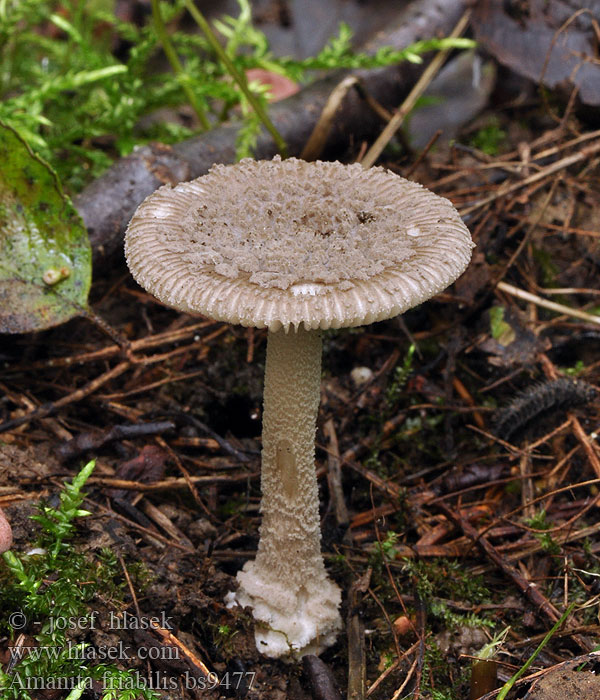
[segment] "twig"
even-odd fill
[[[176,416],[190,423],[215,440],[225,452],[236,458],[240,462],[245,463],[249,462],[251,458],[246,454],[242,452],[232,445],[229,441],[222,437],[207,425],[195,417],[188,414],[176,413]]]
[[[145,483],[108,477],[90,477],[87,483],[93,483],[112,488],[144,492],[161,491],[188,489],[190,483],[201,485],[232,484],[258,478],[261,472],[253,472],[234,475],[220,475],[188,476],[189,480],[182,477],[162,480],[150,483]]]
[[[412,664],[407,674],[402,683],[399,687],[394,693],[391,700],[398,700],[412,676],[416,670],[419,663],[419,657],[417,657]]]
[[[409,656],[417,649],[421,641],[417,641],[402,654],[399,658],[395,659],[393,663],[385,669],[375,681],[369,687],[365,696],[369,697],[386,678],[392,672],[397,669],[403,659]],[[401,688],[405,687],[407,680],[411,677],[413,670],[416,666],[414,662],[409,673],[402,684]]]
[[[441,129],[438,129],[430,138],[429,140],[418,156],[408,169],[403,174],[404,177],[409,179],[412,174],[417,168],[427,155],[441,135],[443,133]]]
[[[500,280],[495,287],[511,295],[523,300],[531,302],[543,308],[591,323],[600,325],[600,316],[595,315],[548,300],[504,282]]]
[[[161,543],[171,547],[174,547],[186,553],[195,555],[197,551],[193,548],[191,549],[172,540],[137,523],[109,508],[97,502],[90,499],[84,499],[93,504],[94,508],[103,510],[105,516],[119,520],[125,523],[127,527],[132,528]]]
[[[188,485],[189,489],[193,496],[195,501],[203,510],[210,520],[214,519],[213,515],[209,510],[204,502],[201,498],[195,485],[190,475],[183,465],[177,454],[174,451],[161,437],[157,436],[156,441],[170,456],[176,464],[184,479]]]
[[[58,409],[70,404],[77,402],[95,392],[98,388],[127,371],[131,364],[128,360],[120,363],[110,370],[104,373],[87,384],[83,387],[54,402],[45,404],[23,416],[6,421],[0,425],[0,432],[4,432],[38,419],[53,415]]]
[[[185,546],[189,549],[193,549],[194,545],[184,533],[179,530],[165,514],[157,507],[144,497],[140,504],[141,509],[144,514],[159,527],[164,531],[175,541]]]
[[[559,619],[560,615],[557,610],[541,593],[536,585],[526,580],[515,567],[508,563],[506,557],[502,556],[490,542],[483,536],[467,521],[442,503],[438,503],[438,507],[448,519],[461,529],[465,535],[480,547],[488,558],[511,580],[520,591],[534,606],[536,612],[544,614],[554,622]]]
[[[29,371],[35,369],[43,369],[73,366],[111,358],[119,354],[122,348],[114,345],[85,353],[35,362],[25,366],[19,365],[7,368],[12,371]],[[213,321],[204,320],[174,331],[169,331],[140,339],[131,342],[130,349],[132,354],[138,351],[185,340],[194,335],[198,331],[217,324]],[[199,338],[198,342],[205,343],[213,339],[224,332],[232,328],[226,324],[220,324],[218,330],[205,337]]]
[[[323,424],[323,432],[329,440],[329,448],[327,453],[328,461],[328,468],[327,475],[330,497],[334,505],[336,524],[339,526],[347,526],[349,522],[349,516],[344,497],[342,482],[339,448],[335,427],[332,419],[330,418]]]
[[[176,647],[182,652],[186,659],[208,679],[216,681],[215,685],[219,684],[217,674],[209,669],[204,662],[195,655],[188,647],[169,631],[161,627],[150,618],[151,628],[155,633],[159,635],[165,644]]]
[[[592,445],[588,436],[585,432],[580,422],[576,416],[571,416],[571,424],[574,432],[578,440],[583,448],[594,471],[596,476],[600,478],[600,460],[594,451]]]
[[[201,369],[173,376],[169,376],[134,389],[106,394],[101,394],[98,398],[103,401],[107,401],[126,398],[150,391],[161,386],[187,380],[205,373],[205,369]],[[189,352],[193,349],[189,347],[183,348],[179,348],[168,355],[178,354],[182,351]],[[204,349],[207,350],[197,359],[202,360],[208,355],[208,349]],[[156,359],[155,355],[152,359]],[[161,359],[156,361],[162,361],[162,357]]]
[[[513,565],[508,562],[508,557],[499,553],[497,549],[482,535],[478,531],[459,515],[443,504],[439,504],[439,507],[446,517],[462,529],[465,535],[480,547],[486,555],[516,586],[535,608],[536,613],[544,615],[553,622],[557,622],[561,617],[557,609],[543,595],[536,585],[526,580]],[[583,651],[590,652],[590,646],[584,637],[575,634],[571,636]]]
[[[364,700],[366,685],[366,662],[364,632],[364,626],[359,609],[363,593],[368,589],[370,581],[371,571],[369,568],[366,573],[353,583],[348,594],[348,610],[347,625],[348,647],[348,673],[347,700]]]
[[[350,75],[346,77],[337,84],[331,93],[312,132],[303,149],[300,155],[301,159],[309,161],[315,160],[322,152],[327,140],[336,113],[348,92],[358,84],[358,77]]]
[[[576,163],[587,160],[593,155],[600,151],[600,143],[587,147],[576,153],[566,157],[546,167],[526,178],[505,187],[500,186],[494,193],[480,200],[474,204],[468,207],[459,209],[461,216],[465,216],[512,192],[544,179]]]
[[[74,438],[64,443],[57,448],[57,453],[61,459],[71,459],[82,455],[91,450],[95,450],[109,443],[120,440],[152,435],[174,429],[175,423],[168,421],[126,425],[117,425],[107,431],[103,431],[99,434],[89,432],[81,433]]]
[[[362,167],[369,168],[375,163],[408,114],[414,107],[416,103],[441,67],[450,50],[444,48],[436,54],[398,110],[383,130],[361,161]],[[458,38],[468,25],[471,10],[467,10],[462,16],[448,38]]]

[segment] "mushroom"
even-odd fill
[[[11,548],[13,539],[11,526],[6,518],[2,509],[0,509],[0,555]]]
[[[340,588],[327,577],[320,548],[320,520],[314,444],[320,392],[322,330],[357,326],[396,316],[448,287],[464,270],[470,259],[472,244],[468,230],[449,201],[382,168],[365,169],[336,162],[309,162],[276,158],[271,161],[244,160],[232,166],[216,165],[209,173],[193,181],[160,188],[142,203],[129,224],[125,243],[126,261],[139,284],[169,306],[235,324],[268,329],[264,390],[261,486],[262,490],[260,539],[256,558],[238,572],[238,591],[228,597],[253,610],[257,648],[269,657],[294,657],[320,652],[333,642],[340,627]]]

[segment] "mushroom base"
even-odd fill
[[[255,637],[257,648],[262,654],[273,658],[296,659],[308,654],[318,654],[334,642],[342,624],[338,608],[341,601],[341,590],[324,575],[308,582],[296,592],[281,584],[265,580],[260,574],[255,562],[248,562],[237,576],[240,586],[238,592],[228,595],[228,601],[244,607],[251,607],[256,621]]]

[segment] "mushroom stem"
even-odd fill
[[[262,488],[260,540],[256,560],[248,563],[238,575],[240,587],[236,596],[239,603],[252,607],[255,619],[266,624],[256,626],[257,649],[269,656],[301,656],[308,653],[316,653],[332,643],[341,624],[338,608],[341,596],[339,588],[327,578],[320,547],[320,526],[318,488],[314,461],[316,421],[320,397],[320,384],[322,343],[320,330],[305,330],[302,326],[296,331],[279,330],[268,334],[263,413]]]

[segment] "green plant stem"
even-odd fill
[[[185,0],[185,4],[188,10],[204,34],[209,43],[229,73],[232,78],[237,84],[251,106],[273,138],[280,154],[283,158],[287,156],[287,147],[285,142],[268,116],[261,103],[249,89],[244,75],[240,73],[218,40],[209,24],[203,15],[196,7],[191,0]],[[158,0],[152,0],[153,5]]]
[[[196,97],[188,82],[188,77],[179,58],[172,45],[163,21],[159,0],[151,0],[152,13],[155,29],[162,46],[163,50],[187,97],[189,102],[194,110],[203,129],[208,131],[211,127],[204,109]]]
[[[84,682],[80,682],[69,694],[64,700],[78,700],[86,689],[86,686]]]
[[[534,652],[520,669],[505,683],[497,697],[496,700],[503,700],[515,684],[518,679],[522,677],[538,655],[550,640],[553,635],[570,615],[576,604],[574,601],[568,607],[545,636]]]

